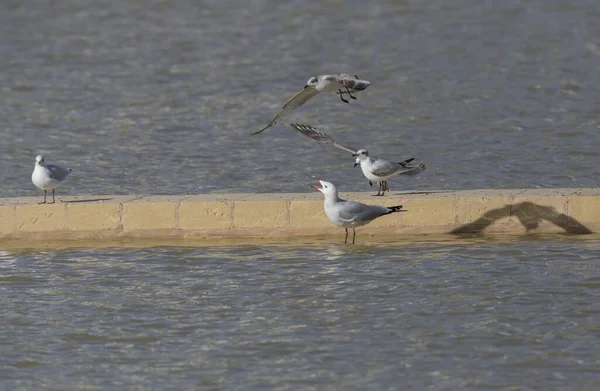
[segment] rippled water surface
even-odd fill
[[[0,317],[0,389],[50,389],[316,389],[426,389],[439,390],[478,389],[595,389],[600,382],[600,239],[558,236],[547,239],[500,241],[427,242],[349,246],[322,244],[290,246],[179,247],[90,250],[86,249],[4,252],[0,254]]]
[[[427,164],[428,170],[418,178],[397,178],[390,184],[393,189],[552,187],[589,187],[598,185],[600,90],[600,10],[597,0],[548,0],[483,2],[474,0],[390,1],[327,0],[316,2],[262,0],[156,1],[127,0],[123,1],[85,0],[70,2],[8,0],[0,15],[0,196],[39,195],[29,180],[36,154],[45,153],[48,161],[72,167],[75,171],[58,194],[97,194],[309,191],[312,175],[320,175],[347,191],[369,190],[365,180],[346,153],[316,144],[282,124],[254,138],[246,135],[268,123],[279,107],[313,75],[346,71],[372,81],[372,86],[347,106],[332,94],[318,96],[287,119],[319,126],[347,145],[368,148],[372,154],[401,159],[413,156]]]
[[[35,154],[75,170],[57,194],[189,194],[213,192],[305,192],[316,174],[337,184],[344,192],[369,189],[348,155],[302,137],[283,124],[252,138],[247,135],[269,122],[280,106],[315,74],[349,72],[372,81],[372,85],[347,106],[332,94],[317,96],[287,120],[318,126],[349,146],[368,148],[372,154],[403,159],[412,156],[427,163],[428,170],[417,178],[394,178],[392,189],[444,189],[597,186],[600,137],[600,10],[596,0],[483,2],[474,0],[390,1],[201,1],[84,0],[71,2],[11,0],[3,4],[0,21],[0,197],[38,195],[30,180]],[[176,247],[0,251],[0,389],[399,389],[455,390],[460,389],[595,389],[600,383],[600,238],[558,236],[533,240],[388,243],[345,246],[322,243],[286,245],[211,247]]]

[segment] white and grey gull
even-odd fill
[[[340,95],[340,99],[346,103],[350,102],[342,96],[346,94],[352,99],[357,99],[352,93],[364,90],[370,86],[371,82],[361,79],[357,75],[352,76],[345,73],[341,73],[336,75],[322,75],[311,77],[307,82],[303,89],[297,93],[284,104],[279,112],[266,127],[250,134],[254,135],[262,132],[268,128],[273,126],[277,123],[286,115],[297,108],[303,105],[309,100],[321,92],[334,92]]]
[[[348,235],[348,228],[352,228],[353,232],[352,244],[354,244],[356,235],[355,228],[369,223],[375,219],[382,216],[398,212],[405,212],[400,205],[388,207],[376,205],[369,205],[353,201],[349,201],[339,198],[337,189],[332,183],[321,180],[317,178],[319,185],[312,185],[311,187],[321,192],[325,196],[324,207],[325,213],[332,223],[345,228],[345,244],[347,243]]]
[[[73,170],[70,168],[64,168],[54,165],[45,163],[44,156],[40,155],[37,155],[33,173],[31,177],[33,184],[44,191],[44,199],[43,204],[48,203],[46,202],[47,194],[47,190],[52,190],[53,203],[55,203],[55,191],[54,189],[60,185]]]
[[[426,169],[424,162],[417,165],[410,164],[415,158],[410,158],[400,162],[396,162],[380,158],[370,156],[366,149],[354,149],[343,145],[333,140],[330,136],[314,127],[308,125],[296,124],[290,124],[291,127],[307,137],[324,144],[328,145],[350,152],[355,159],[354,167],[360,165],[362,171],[365,177],[369,180],[369,184],[372,186],[373,182],[377,182],[379,186],[377,196],[383,196],[388,189],[387,180],[392,177],[398,175],[416,176]]]

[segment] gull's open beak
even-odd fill
[[[320,178],[316,177],[314,177],[318,182],[319,180],[319,185],[311,185],[311,189],[312,187],[315,190],[319,190],[319,192],[322,188],[322,186],[320,184]]]
[[[359,163],[354,163],[353,167],[355,167],[359,165]]]
[[[358,154],[352,154],[352,157],[354,157],[358,156]]]
[[[305,90],[309,85],[307,83],[304,87]]]

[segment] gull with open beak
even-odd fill
[[[383,196],[388,189],[387,180],[392,177],[398,175],[416,176],[426,169],[426,164],[410,165],[414,158],[410,158],[400,162],[396,162],[380,158],[372,157],[366,149],[357,150],[343,145],[334,141],[330,136],[323,132],[319,132],[316,128],[308,125],[296,124],[290,124],[291,127],[307,137],[324,144],[328,145],[350,152],[355,159],[354,167],[360,165],[362,171],[365,177],[369,180],[369,184],[372,186],[373,182],[377,182],[379,186],[378,192],[375,196]]]
[[[353,232],[352,244],[354,244],[356,234],[355,227],[366,225],[375,219],[382,216],[397,212],[404,212],[402,205],[387,207],[376,205],[368,205],[353,201],[347,201],[339,198],[337,189],[333,184],[316,178],[320,185],[311,185],[312,188],[321,192],[325,196],[324,207],[325,213],[332,223],[345,228],[345,244],[347,243],[348,235],[348,228],[352,228]]]

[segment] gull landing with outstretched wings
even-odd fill
[[[297,93],[285,103],[279,112],[268,125],[258,131],[251,133],[253,135],[260,133],[279,122],[284,116],[303,105],[309,100],[321,92],[333,92],[339,95],[341,100],[346,103],[350,102],[342,96],[346,94],[352,99],[357,99],[352,93],[365,90],[371,84],[369,81],[360,79],[357,75],[352,76],[345,73],[335,75],[321,75],[310,78],[302,90]]]
[[[383,196],[388,189],[387,180],[396,175],[405,175],[414,176],[419,174],[427,168],[424,163],[413,165],[409,164],[415,159],[411,158],[400,162],[396,162],[380,158],[372,157],[366,149],[354,149],[343,145],[335,141],[328,135],[309,125],[295,124],[290,124],[291,127],[306,136],[318,142],[341,149],[350,153],[356,158],[354,167],[360,165],[362,171],[365,177],[369,180],[369,184],[372,186],[373,182],[377,182],[379,186],[377,196]]]

